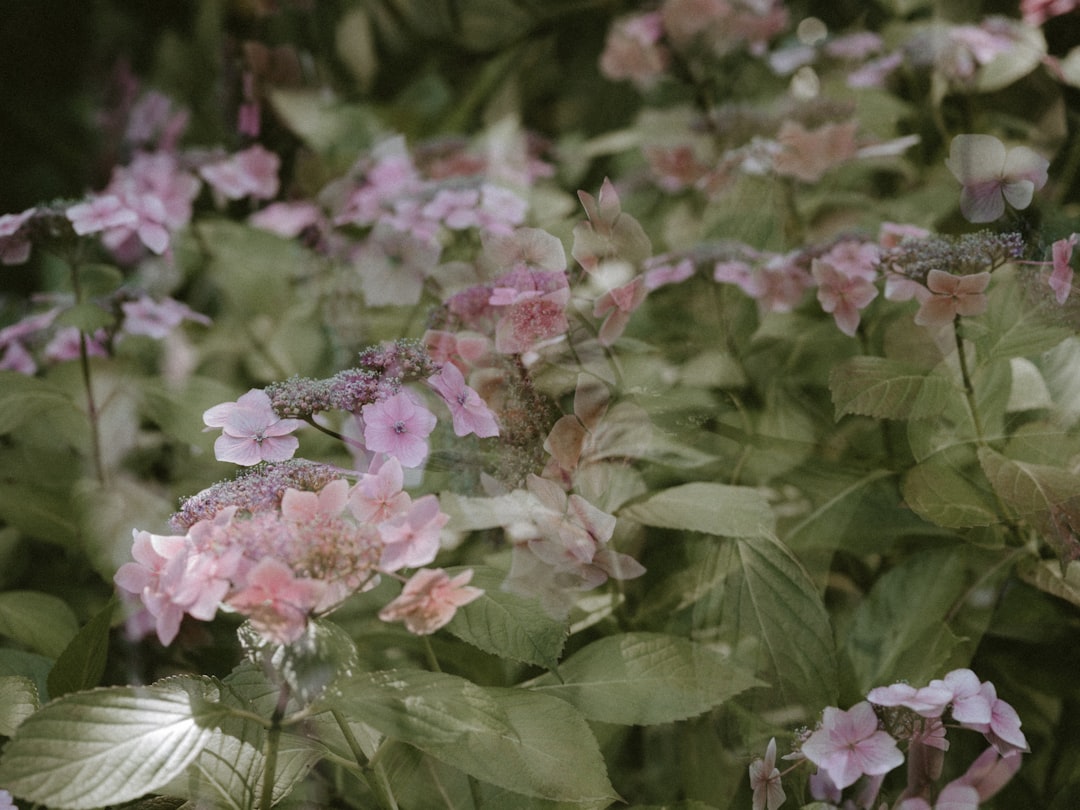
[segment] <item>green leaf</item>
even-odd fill
[[[527,688],[567,700],[590,720],[627,725],[650,725],[672,722],[701,714],[749,688],[766,685],[722,655],[702,645],[674,636],[656,633],[629,633],[605,637],[587,646],[559,665],[557,674],[549,673],[524,684]]]
[[[392,738],[405,742],[478,779],[526,796],[562,801],[587,802],[617,798],[607,778],[600,750],[584,718],[563,700],[521,689],[482,687],[452,675],[410,670],[363,673],[341,683],[339,696],[320,708],[340,708]]]
[[[45,380],[12,371],[0,371],[0,436],[17,430],[25,421],[41,418],[49,411],[55,408],[64,408],[74,412],[78,411],[77,406],[63,389]]]
[[[1056,320],[1049,320],[1038,311],[1025,307],[1025,297],[1016,293],[1018,281],[1008,278],[1010,271],[1006,268],[995,273],[995,283],[988,294],[988,309],[977,325],[986,329],[976,338],[979,348],[980,361],[984,362],[1022,357],[1031,357],[1052,349],[1073,335],[1073,331]],[[1002,283],[1010,279],[1013,283]]]
[[[109,644],[109,634],[112,618],[117,602],[114,596],[105,607],[87,622],[62,652],[48,675],[49,694],[54,698],[70,693],[95,687],[99,684],[106,667]]]
[[[48,657],[55,658],[61,654],[78,631],[78,620],[68,604],[58,597],[34,591],[8,591],[0,594],[0,635],[7,636]]]
[[[500,589],[506,573],[490,566],[472,566],[473,576],[470,585],[484,589],[484,595],[459,609],[446,628],[457,637],[485,651],[501,657],[549,668],[556,666],[568,633],[567,622],[548,616],[545,612],[537,610],[536,601]],[[451,576],[460,573],[464,568],[448,569]]]
[[[214,722],[221,717],[221,709],[206,700],[215,692],[207,680],[177,677],[150,687],[122,687],[71,694],[50,703],[24,721],[0,758],[0,783],[14,794],[31,802],[81,810],[129,801],[156,790],[184,771],[196,758],[213,733]]]
[[[834,367],[829,376],[829,383],[837,419],[846,414],[854,414],[884,419],[915,419],[932,417],[942,412],[956,392],[952,382],[941,375],[928,374],[917,367],[883,357],[861,356],[848,359]]]
[[[77,268],[82,295],[86,298],[93,298],[105,296],[117,290],[123,283],[124,279],[122,271],[117,267],[113,265],[99,263],[79,264]]]
[[[978,478],[962,474],[950,465],[931,461],[919,464],[907,471],[902,482],[901,489],[906,502],[921,517],[937,525],[948,528],[962,528],[993,525],[1000,520],[992,494]]]
[[[946,619],[970,586],[965,559],[953,547],[916,555],[888,572],[876,582],[868,597],[859,605],[845,639],[844,648],[852,665],[857,689],[863,693],[875,686],[906,680],[918,684],[937,676],[939,669],[959,642],[949,628]]]
[[[1007,504],[1022,514],[1045,511],[1052,507],[1080,494],[1080,476],[1059,467],[1015,461],[989,448],[979,448],[978,455],[981,466],[996,494]]]
[[[693,482],[665,490],[621,510],[619,515],[644,524],[657,527],[702,532],[719,536],[750,537],[772,532],[775,527],[775,518],[764,493],[754,488],[703,482]]]
[[[1080,608],[1080,562],[1074,561],[1069,563],[1063,572],[1062,567],[1058,562],[1049,560],[1030,560],[1018,567],[1018,574],[1025,581],[1042,591],[1062,599]]]
[[[2,675],[0,679],[0,736],[13,736],[18,726],[28,717],[38,710],[40,703],[38,693],[33,681],[26,676],[12,675]]]
[[[48,699],[47,676],[54,663],[52,659],[33,653],[11,648],[0,648],[0,676],[22,676],[28,678],[34,685],[38,695],[43,701]]]
[[[91,334],[98,330],[115,324],[117,318],[112,312],[93,302],[86,302],[81,304],[77,304],[65,310],[55,319],[54,324],[61,327],[74,327],[87,334]]]

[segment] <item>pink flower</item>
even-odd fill
[[[871,689],[867,696],[867,700],[876,705],[889,707],[904,706],[927,718],[939,718],[953,698],[953,690],[945,685],[944,681],[936,681],[926,687],[916,688],[904,683],[896,683],[886,687],[878,687]]]
[[[404,568],[414,568],[434,561],[440,546],[440,532],[449,520],[449,516],[441,512],[438,499],[433,495],[425,495],[411,504],[407,513],[397,515],[381,523],[378,528],[383,542],[383,548],[379,566],[382,571],[392,572]]]
[[[438,264],[441,251],[438,241],[420,238],[410,233],[400,231],[380,222],[352,257],[352,263],[359,272],[365,300],[369,306],[409,306],[417,304],[421,299],[425,279]]]
[[[0,216],[0,263],[7,265],[14,265],[21,264],[28,259],[31,251],[31,243],[23,227],[28,220],[32,217],[37,209],[31,208],[17,214],[7,214]]]
[[[503,354],[522,354],[533,349],[537,344],[564,334],[570,327],[565,311],[570,300],[570,291],[565,272],[521,269],[510,271],[497,278],[488,303],[499,308],[500,317],[495,330],[495,350]]]
[[[1034,26],[1040,26],[1048,19],[1068,13],[1080,7],[1080,0],[1021,0],[1020,9],[1023,20],[1028,24]]]
[[[275,202],[256,212],[248,218],[248,223],[255,227],[289,238],[297,237],[306,229],[322,223],[323,217],[321,210],[313,203],[298,201],[296,202]]]
[[[337,479],[328,483],[318,492],[298,490],[290,487],[285,490],[281,502],[281,514],[284,519],[307,524],[313,523],[321,517],[337,518],[345,508],[348,502],[350,489],[346,479]]]
[[[973,316],[981,314],[987,310],[988,302],[985,292],[990,282],[990,273],[986,271],[971,275],[959,276],[937,269],[928,272],[927,283],[931,295],[924,297],[914,319],[916,324],[927,326],[949,324],[958,316]]]
[[[595,302],[593,314],[597,317],[606,317],[599,331],[598,339],[601,345],[610,346],[615,342],[625,329],[631,315],[644,301],[648,291],[645,285],[643,276],[637,276],[627,283],[604,294]]]
[[[780,780],[780,770],[775,766],[776,754],[776,742],[774,737],[768,744],[764,759],[756,760],[749,766],[750,781],[753,792],[752,806],[754,810],[777,810],[787,799]]]
[[[1048,280],[1048,284],[1054,292],[1057,304],[1064,304],[1071,292],[1074,273],[1070,264],[1074,247],[1080,238],[1080,234],[1074,233],[1068,238],[1055,241],[1052,246],[1053,270]]]
[[[972,787],[954,782],[950,782],[941,791],[934,804],[930,805],[926,799],[919,797],[903,799],[897,806],[897,810],[978,810],[979,804],[979,797],[977,791]]]
[[[1049,162],[1029,148],[1018,146],[1007,151],[1003,143],[992,135],[962,134],[953,139],[946,165],[963,186],[960,203],[961,211],[970,222],[979,223],[992,222],[1004,214],[1006,201],[1014,208],[1023,209],[1030,205],[1034,192],[1046,185]]]
[[[256,199],[270,199],[276,195],[279,187],[278,174],[280,160],[277,155],[257,144],[249,148],[223,159],[202,166],[199,170],[200,175],[218,193],[228,199],[233,200],[249,197]]]
[[[8,790],[0,790],[0,810],[18,810],[18,807],[14,803],[12,795]]]
[[[499,435],[499,429],[494,414],[475,390],[466,385],[461,371],[452,364],[447,364],[439,372],[428,379],[428,383],[443,399],[450,409],[456,436],[464,436],[471,433],[481,437],[493,437]]]
[[[525,269],[547,271],[564,271],[567,266],[565,250],[562,242],[555,236],[542,229],[534,228],[519,228],[508,234],[487,233],[482,236],[482,262],[499,273],[514,269]]]
[[[364,473],[354,487],[350,490],[348,502],[349,509],[357,520],[363,523],[377,524],[407,513],[412,499],[403,489],[403,470],[397,458],[390,456],[373,472]]]
[[[1021,765],[1022,757],[1017,754],[1002,755],[992,746],[985,751],[970,765],[965,774],[953,782],[971,786],[976,790],[980,801],[986,801],[994,795],[1011,780]]]
[[[94,197],[87,202],[76,204],[66,209],[65,214],[77,235],[85,235],[102,231],[111,228],[133,226],[138,222],[137,214],[125,206],[122,200],[115,195],[107,194]]]
[[[380,401],[362,406],[362,415],[364,422],[364,441],[369,451],[384,452],[398,459],[403,467],[415,467],[420,465],[428,455],[427,436],[432,432],[437,422],[436,417],[409,394],[403,391]]]
[[[77,327],[64,327],[56,331],[52,338],[43,349],[43,354],[46,359],[55,362],[62,362],[77,359],[81,356],[82,334]],[[85,344],[87,355],[91,357],[107,357],[109,353],[107,348],[108,336],[104,329],[99,329],[92,335],[85,335]]]
[[[994,748],[1004,756],[1029,751],[1026,737],[1020,729],[1021,721],[1015,709],[1005,701],[998,698],[993,684],[988,681],[981,684],[978,697],[986,701],[989,708],[989,717],[988,721],[972,720],[964,720],[957,715],[954,703],[953,719],[959,721],[963,726],[983,733]]]
[[[827,124],[813,130],[808,130],[796,121],[784,121],[777,135],[777,140],[783,147],[783,151],[778,154],[774,161],[775,172],[783,176],[788,176],[810,183],[820,180],[828,170],[856,156],[855,134],[859,124],[855,121]]]
[[[379,618],[384,621],[403,621],[410,632],[419,635],[427,635],[433,633],[451,621],[458,607],[468,604],[483,595],[483,590],[467,585],[473,574],[471,568],[450,579],[443,569],[425,569],[417,571],[404,587],[401,594],[379,612]]]
[[[271,557],[263,557],[248,574],[246,586],[228,599],[227,605],[247,616],[256,630],[265,637],[279,644],[288,644],[298,639],[304,633],[309,615],[320,601],[325,584],[315,580],[296,576],[287,565]]]
[[[192,310],[182,303],[171,298],[166,298],[158,303],[145,294],[133,301],[127,301],[120,305],[124,314],[123,329],[129,334],[144,335],[157,339],[163,339],[186,319],[208,326],[211,322],[209,318]]]
[[[832,706],[825,709],[821,726],[803,744],[802,751],[806,758],[825,771],[838,788],[843,789],[854,783],[860,776],[884,774],[903,763],[904,757],[897,747],[896,740],[878,727],[878,719],[870,703],[862,701],[846,712]]]
[[[646,89],[654,85],[662,76],[670,61],[670,54],[659,42],[663,35],[663,24],[661,16],[657,11],[643,14],[630,15],[616,19],[608,33],[599,64],[601,73],[607,78],[613,80],[630,80],[640,89]]]
[[[865,308],[878,294],[877,287],[863,276],[850,276],[840,271],[824,259],[814,259],[811,268],[812,275],[818,284],[817,297],[824,311],[833,315],[838,327],[848,336],[854,336],[860,321],[860,310]]]
[[[291,458],[299,447],[299,441],[291,433],[303,425],[302,421],[294,419],[283,419],[274,412],[268,395],[262,389],[252,389],[234,402],[220,404],[204,411],[203,420],[208,427],[222,427],[223,433],[215,442],[215,458],[249,467],[265,461],[281,461]]]

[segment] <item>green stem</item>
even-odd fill
[[[265,761],[263,787],[260,803],[260,810],[270,810],[273,803],[273,789],[276,778],[276,765],[282,727],[282,722],[289,697],[289,687],[284,683],[280,688],[277,706],[272,714],[264,748],[264,757]]]
[[[96,477],[101,485],[106,485],[106,477],[100,433],[100,415],[94,393],[90,363],[88,337],[80,327],[79,334],[79,354],[81,373],[86,396],[91,438],[91,453]],[[79,271],[79,260],[74,256],[70,261],[71,277],[76,306],[82,304],[84,298]]]
[[[961,315],[956,315],[954,319],[954,335],[958,353],[958,359],[964,387],[965,396],[972,418],[977,442],[981,447],[986,445],[983,429],[977,406],[974,387],[967,365],[966,356],[960,331]]]
[[[438,672],[442,671],[433,648],[431,644],[428,636],[421,636],[428,665],[432,671]]]
[[[315,422],[311,415],[299,417],[303,421],[325,434],[337,439],[350,446],[358,448],[362,450],[366,449],[363,444],[327,427]]]

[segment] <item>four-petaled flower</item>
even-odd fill
[[[815,259],[812,263],[811,271],[818,284],[817,297],[824,311],[832,314],[838,327],[848,336],[854,336],[860,321],[860,311],[869,305],[878,295],[878,289],[864,275],[850,275],[839,270],[830,263],[822,259]]]
[[[1030,205],[1035,191],[1041,189],[1047,183],[1049,162],[1029,148],[1020,146],[1007,150],[1003,143],[993,136],[978,134],[961,134],[953,139],[946,165],[963,186],[960,203],[962,215],[972,223],[992,222],[1004,214],[1006,202],[1015,209],[1023,209]]]
[[[915,323],[924,326],[942,325],[953,322],[956,316],[973,316],[981,314],[987,310],[988,302],[985,292],[990,282],[990,272],[984,272],[968,275],[954,275],[945,271],[935,269],[928,272],[927,286],[931,294],[923,298],[919,309],[915,316]]]
[[[825,709],[821,725],[803,744],[802,751],[806,758],[826,772],[836,786],[841,789],[848,787],[863,775],[882,775],[903,763],[904,757],[898,748],[896,740],[878,727],[878,718],[870,703],[863,701],[846,711],[831,706]]]
[[[769,741],[764,759],[756,760],[750,764],[749,769],[750,782],[753,793],[753,810],[777,810],[787,799],[780,780],[780,770],[775,766],[776,756],[776,742],[774,738]]]
[[[418,467],[428,455],[427,436],[433,431],[436,424],[436,417],[407,392],[401,391],[381,401],[364,405],[362,409],[364,424],[364,441],[368,450],[375,452],[384,452],[398,459],[403,467]]]
[[[458,436],[464,436],[472,433],[480,437],[493,437],[499,435],[499,429],[493,413],[476,391],[467,385],[461,371],[453,363],[448,363],[439,372],[428,379],[428,383],[448,405],[452,417],[454,433]]]
[[[215,457],[221,461],[227,461],[245,466],[251,466],[266,461],[283,461],[291,458],[300,445],[298,439],[290,434],[304,423],[298,419],[282,419],[273,409],[268,395],[262,389],[252,389],[234,402],[220,404],[205,411],[203,415],[204,422],[209,428],[222,427],[223,433],[215,442]]]
[[[483,590],[468,585],[474,572],[469,569],[452,578],[442,569],[425,569],[418,570],[406,584],[399,596],[384,607],[378,614],[383,621],[403,621],[409,631],[418,635],[429,635],[450,622],[458,608],[475,600],[483,594]]]

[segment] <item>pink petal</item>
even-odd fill
[[[996,181],[1001,177],[1007,154],[1004,144],[996,137],[980,134],[963,134],[955,136],[950,145],[950,155],[945,164],[965,188],[973,185]]]

